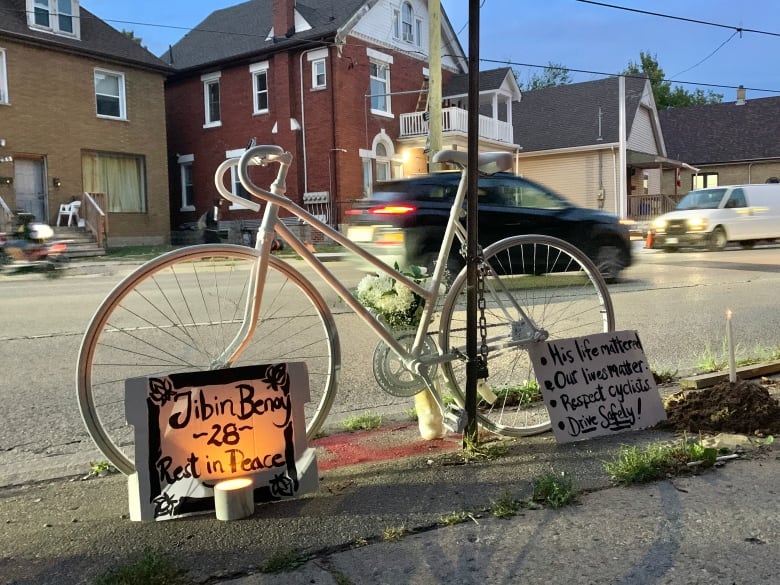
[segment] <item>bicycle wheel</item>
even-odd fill
[[[487,362],[489,390],[481,391],[478,397],[478,419],[482,426],[499,434],[513,436],[529,436],[550,429],[550,421],[527,350],[528,343],[518,343],[524,324],[518,305],[537,327],[548,331],[550,339],[564,338],[614,330],[614,312],[606,284],[595,265],[578,249],[564,241],[548,236],[525,235],[507,238],[488,247],[484,253],[486,267],[484,301],[485,330],[489,349]],[[458,351],[466,356],[466,271],[462,270],[444,302],[441,315],[440,346],[444,352]],[[462,407],[465,402],[466,362],[457,360],[444,364],[443,369],[456,400]],[[481,331],[477,331],[477,346],[482,344]],[[497,397],[490,404],[491,392]]]
[[[78,360],[77,387],[80,410],[89,433],[110,462],[126,475],[133,472],[134,429],[125,423],[124,396],[124,379],[138,376],[215,369],[227,366],[218,359],[241,326],[252,269],[258,257],[255,249],[226,245],[200,245],[173,251],[147,263],[125,278],[107,297],[94,315],[82,342]],[[301,361],[307,364],[311,401],[305,406],[307,435],[312,436],[325,419],[334,399],[340,358],[338,338],[333,317],[321,296],[301,274],[284,262],[271,256],[256,331],[241,354],[230,366]]]

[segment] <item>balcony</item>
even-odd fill
[[[514,144],[512,124],[485,116],[479,115],[479,133],[480,139],[505,143],[509,145]],[[468,125],[468,111],[460,108],[450,107],[442,109],[442,131],[444,135],[451,133],[467,135]],[[423,119],[423,112],[400,114],[400,139],[426,136],[428,132],[428,122]]]

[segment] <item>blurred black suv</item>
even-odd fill
[[[576,206],[560,195],[530,180],[508,173],[497,173],[479,177],[479,240],[483,247],[509,236],[524,234],[541,234],[558,237],[578,247],[592,259],[606,280],[614,280],[622,269],[630,265],[632,261],[629,231],[615,216],[608,213]],[[397,263],[402,268],[411,265],[424,266],[430,271],[437,256],[460,177],[460,172],[443,172],[423,176],[377,183],[371,197],[355,201],[352,209],[347,211],[348,223],[347,236],[365,247],[391,265]],[[457,241],[449,253],[448,267],[453,274],[464,265]]]

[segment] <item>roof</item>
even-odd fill
[[[166,64],[126,35],[112,27],[82,6],[79,7],[81,39],[77,39],[32,29],[27,25],[25,0],[0,0],[0,37],[9,37],[19,41],[44,46],[50,49],[87,54],[109,60],[122,62],[144,68],[149,68],[164,72],[170,71]]]
[[[509,74],[514,80],[514,75],[510,67],[496,68],[498,69],[479,71],[479,88],[480,92],[499,90]],[[442,92],[445,96],[450,97],[462,95],[467,95],[469,90],[469,73],[452,76],[447,83]]]
[[[594,81],[546,87],[538,90],[524,91],[522,101],[513,103],[512,118],[515,130],[514,142],[522,146],[523,152],[530,152],[615,143],[619,142],[619,110],[618,106],[619,78],[614,76]],[[647,82],[644,77],[626,77],[625,87],[626,95],[626,134],[629,135],[634,116],[630,114],[637,111]]]
[[[181,71],[205,66],[209,64],[271,50],[280,47],[279,36],[285,34],[275,30],[276,40],[266,40],[273,25],[273,0],[250,0],[243,3],[213,12],[160,57],[175,69]],[[332,37],[355,16],[363,6],[373,4],[373,0],[296,0],[296,11],[312,28],[294,34],[281,41],[298,42]]]
[[[668,155],[695,165],[780,158],[780,141],[778,137],[778,121],[780,117],[780,96],[747,100],[741,106],[736,102],[729,102],[682,108],[671,108],[658,112]]]

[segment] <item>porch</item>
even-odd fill
[[[481,139],[512,145],[514,143],[512,124],[487,116],[479,115],[479,134]],[[427,112],[413,112],[400,115],[400,139],[404,139],[422,137],[428,135],[428,122],[426,118]],[[455,107],[442,108],[442,134],[458,134],[466,136],[468,131],[468,111],[464,109]]]

